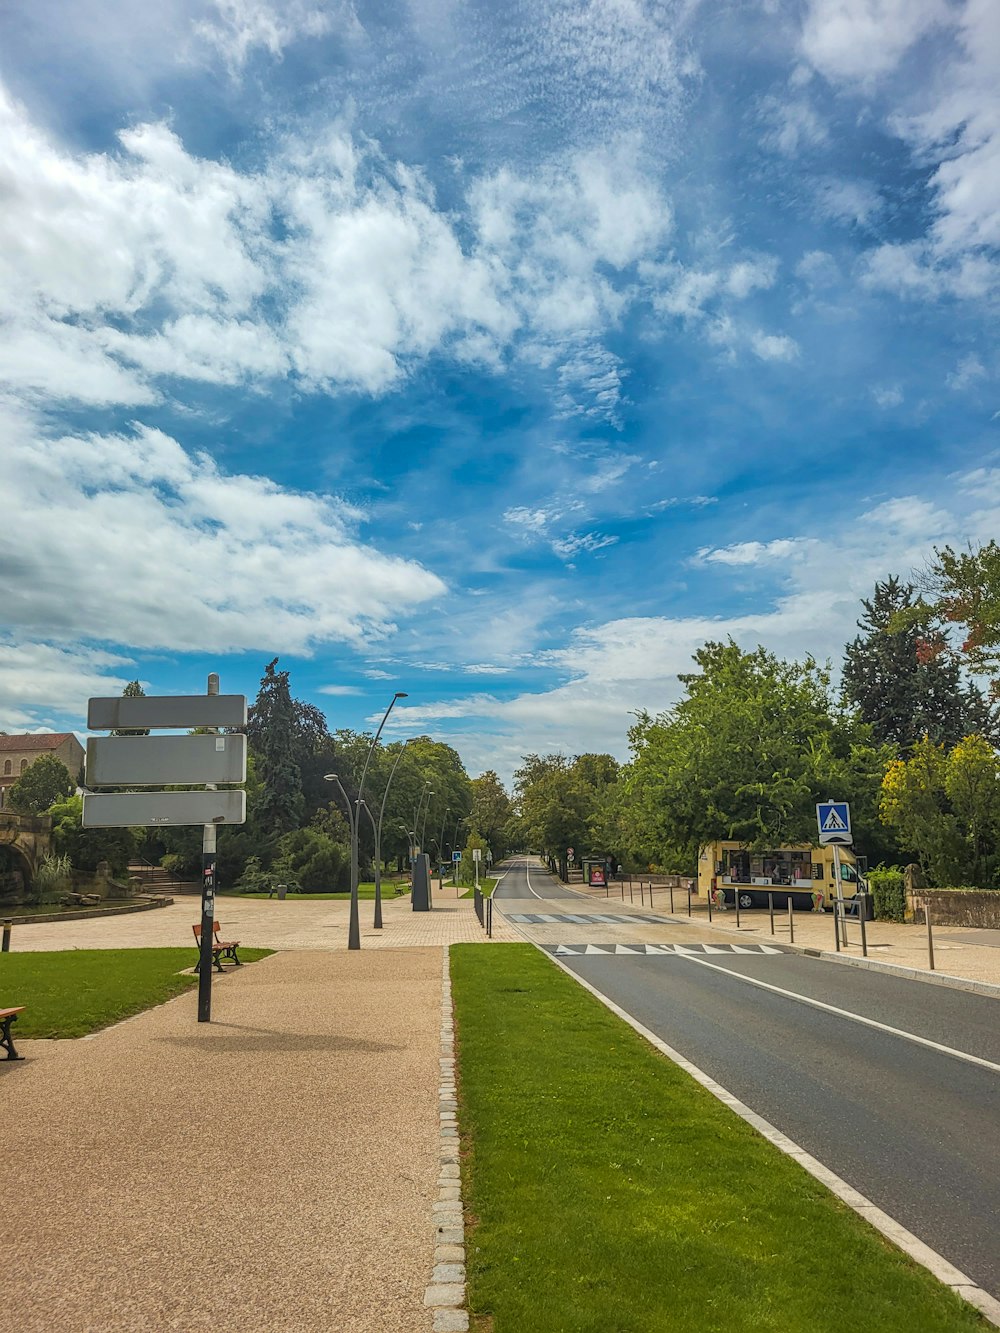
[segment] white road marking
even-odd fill
[[[747,984],[793,999],[806,1005],[850,1020],[975,1065],[1000,1074],[1000,1065],[978,1056],[952,1048],[915,1034],[841,1008],[734,971],[713,963],[684,949],[684,956],[696,964],[718,971]]]

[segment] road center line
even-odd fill
[[[1000,1065],[980,1057],[944,1045],[912,1033],[818,1000],[745,975],[690,954],[679,955],[693,963],[715,970],[744,983],[781,995],[812,1007],[850,1020],[975,1065],[1000,1073]]]
[[[525,860],[524,865],[527,887],[532,894],[541,901],[544,901],[543,896],[535,892],[530,883],[530,874],[528,868],[528,861]]]

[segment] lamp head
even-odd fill
[[[396,692],[394,695],[394,699],[399,699],[408,697],[408,692]]]
[[[333,773],[324,774],[324,780],[329,781],[338,781],[338,775]]]

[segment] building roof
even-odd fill
[[[77,740],[73,733],[38,733],[35,734],[0,735],[0,753],[5,752],[48,750],[55,750],[68,740]]]

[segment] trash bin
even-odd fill
[[[287,884],[278,884],[277,887],[278,900],[286,900]]]
[[[869,892],[859,892],[851,898],[845,900],[844,907],[844,915],[859,920],[863,914],[864,920],[869,921],[874,920],[873,894]]]

